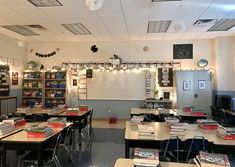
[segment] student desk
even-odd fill
[[[186,112],[182,110],[184,109],[173,109],[176,113],[176,115],[181,117],[182,120],[194,122],[198,119],[206,119],[207,117],[206,113],[205,115],[192,115],[193,112],[200,112],[202,111],[198,111]]]
[[[115,163],[114,167],[134,167],[133,159],[129,159],[119,158],[121,159],[117,159]],[[191,164],[181,163],[165,162],[160,162],[161,167],[196,167],[196,164]]]
[[[61,113],[65,111],[65,109],[63,108],[54,108],[56,109],[51,111],[48,109],[49,110],[45,109],[41,108],[42,107],[38,107],[36,108],[32,108],[24,114],[27,116],[30,116],[34,114],[43,114],[52,115],[56,115]]]
[[[1,140],[2,146],[2,162],[3,166],[6,166],[6,150],[27,150],[36,151],[38,154],[38,166],[41,167],[43,166],[43,161],[42,154],[44,149],[48,147],[48,146],[51,142],[53,137],[63,130],[64,129],[53,129],[53,135],[50,136],[46,138],[28,138],[27,136],[27,132],[25,131],[20,131],[16,133],[4,138]],[[42,123],[39,125],[47,125],[47,123]]]
[[[166,126],[166,123],[160,122],[158,122],[144,123],[154,127],[155,131],[155,135],[154,139],[140,139],[138,136],[138,126],[132,125],[131,125],[129,121],[127,121],[125,127],[125,158],[129,158],[130,148],[138,147],[147,148],[157,148],[160,143],[160,141],[168,139],[171,137],[170,132],[170,127]],[[196,136],[202,136],[210,142],[214,144],[215,147],[219,147],[225,149],[225,147],[228,147],[235,152],[235,140],[224,140],[216,135],[216,130],[206,130],[199,128],[197,124],[188,124],[188,126],[185,135],[181,136],[177,136],[183,141],[187,139],[192,138]]]

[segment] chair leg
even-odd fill
[[[57,156],[56,155],[54,159],[57,167],[62,167],[59,161]]]

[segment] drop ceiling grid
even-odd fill
[[[180,9],[177,12],[175,17],[173,21],[176,22],[181,22],[183,19],[183,23],[185,27],[185,30],[189,29],[200,15],[212,4],[210,3],[214,0],[199,0],[196,2],[193,0],[189,0],[187,1],[182,1],[182,5]],[[175,32],[173,23],[169,28],[168,31],[169,32]],[[199,1],[200,1],[200,3],[196,3]]]
[[[31,7],[35,6],[33,5],[26,0],[0,0],[0,4],[3,4],[4,6],[13,7]]]

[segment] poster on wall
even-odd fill
[[[173,47],[173,59],[193,59],[193,44],[174,44]]]
[[[187,91],[191,90],[191,82],[189,81],[183,81],[183,90],[185,91]]]
[[[172,87],[173,85],[173,68],[158,68],[158,83],[160,87]]]
[[[12,85],[18,85],[18,72],[12,72]]]

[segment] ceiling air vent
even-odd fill
[[[201,19],[197,20],[194,24],[195,27],[210,27],[214,25],[218,20],[216,19]]]
[[[40,25],[23,25],[26,27],[34,31],[46,31],[47,29]]]
[[[49,7],[58,6],[62,6],[62,4],[57,0],[27,0],[35,6],[38,7]]]
[[[166,32],[168,29],[171,23],[171,21],[167,20],[169,21],[149,21],[148,26],[147,34],[148,33],[157,33]]]
[[[215,24],[215,25],[208,30],[209,31],[226,31],[235,26],[235,19],[223,19],[219,21]]]
[[[7,29],[20,34],[24,36],[39,36],[39,34],[35,32],[24,26],[20,25],[4,25],[6,26],[1,26]]]

